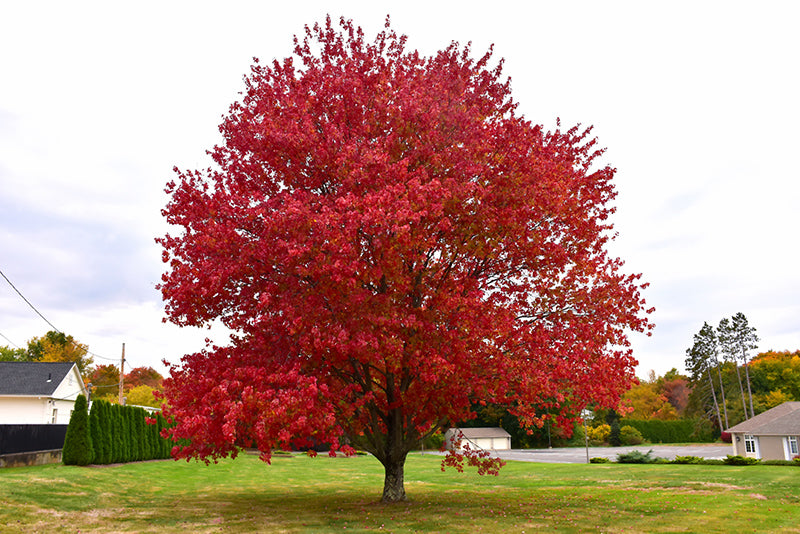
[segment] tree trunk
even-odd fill
[[[710,368],[707,368],[707,374],[709,381],[711,389],[712,396],[717,417],[717,419],[720,429],[721,434],[725,430],[723,427],[719,406],[716,395],[711,374]]]
[[[750,381],[747,361],[745,360],[744,366],[745,370],[747,384],[748,388],[748,392],[750,408],[751,417],[754,417],[753,398]]]
[[[391,461],[387,460],[384,464],[385,472],[385,477],[384,486],[381,503],[393,503],[405,501],[407,499],[404,487],[404,470],[405,454],[402,458]]]
[[[717,368],[720,384],[721,398],[723,407],[723,411],[725,420],[725,429],[730,428],[728,420],[727,407],[722,377],[719,363],[717,361]]]
[[[391,408],[385,418],[386,424],[386,434],[385,447],[381,454],[378,458],[384,466],[385,472],[384,488],[381,503],[393,503],[405,501],[406,497],[404,486],[404,465],[409,449],[406,448],[402,408]],[[387,386],[387,402],[391,405],[396,402],[397,394],[394,385],[394,375],[388,372],[386,376]]]
[[[734,359],[734,364],[736,368],[737,379],[739,383],[742,401],[743,406],[744,420],[749,419],[747,405],[745,397],[743,385],[741,379],[741,375],[738,364]]]

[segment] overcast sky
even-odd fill
[[[800,349],[800,173],[797,162],[800,152],[800,2],[389,2],[284,2],[277,8],[270,2],[143,2],[5,2],[0,13],[0,269],[50,323],[89,346],[99,364],[119,359],[123,341],[129,366],[152,366],[164,373],[163,358],[176,363],[184,353],[198,351],[207,332],[161,324],[163,305],[155,288],[163,269],[155,238],[168,230],[160,214],[172,168],[205,168],[211,163],[205,152],[220,140],[217,126],[238,95],[254,56],[266,61],[290,55],[293,35],[329,14],[353,18],[372,38],[390,13],[395,30],[409,36],[409,46],[428,56],[453,41],[472,42],[476,56],[493,44],[512,81],[513,96],[528,119],[552,129],[558,116],[565,125],[588,124],[607,151],[604,162],[618,168],[615,227],[620,234],[611,251],[652,285],[643,295],[656,310],[653,337],[633,336],[638,375],[683,368],[684,353],[702,324],[743,312],[761,336],[760,350]],[[0,345],[20,346],[52,329],[0,278]]]

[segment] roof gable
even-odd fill
[[[730,428],[727,432],[736,433],[743,433],[759,435],[800,435],[800,402],[795,401],[784,403]]]
[[[0,395],[39,396],[51,396],[76,364],[72,362],[0,362]]]

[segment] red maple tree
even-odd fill
[[[151,367],[136,367],[124,376],[124,381],[126,389],[134,388],[139,386],[146,385],[156,390],[160,390],[163,380],[163,376]]]
[[[471,417],[473,402],[490,402],[509,406],[525,425],[541,425],[543,408],[565,428],[588,403],[614,407],[635,376],[626,332],[649,330],[638,275],[623,275],[620,260],[607,256],[614,169],[595,165],[600,153],[586,128],[547,131],[516,114],[508,80],[501,80],[502,61],[490,68],[491,50],[478,60],[456,42],[429,58],[410,50],[389,25],[370,43],[350,21],[340,19],[340,30],[328,20],[295,39],[294,56],[268,66],[255,61],[241,102],[234,103],[220,128],[225,142],[210,152],[218,167],[202,171],[179,171],[166,190],[171,197],[164,214],[182,233],[159,238],[169,268],[160,286],[169,320],[179,325],[205,325],[217,319],[234,332],[229,345],[186,356],[164,381],[168,415],[175,417],[176,457],[211,459],[236,454],[241,446],[257,446],[267,461],[273,448],[328,443],[334,451],[358,447],[371,453],[385,466],[384,502],[404,500],[403,467],[407,455],[425,436]],[[485,471],[494,472],[498,463],[472,458]],[[445,462],[459,466],[462,456],[456,453]]]

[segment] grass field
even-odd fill
[[[61,465],[0,469],[0,532],[431,532],[733,532],[800,532],[800,468],[764,466],[737,466],[508,463],[499,476],[480,477],[473,473],[441,472],[437,456],[410,456],[406,468],[406,489],[411,502],[394,505],[377,505],[382,487],[382,467],[374,458],[276,457],[270,467],[250,455],[208,466],[170,460],[104,467],[69,467]]]

